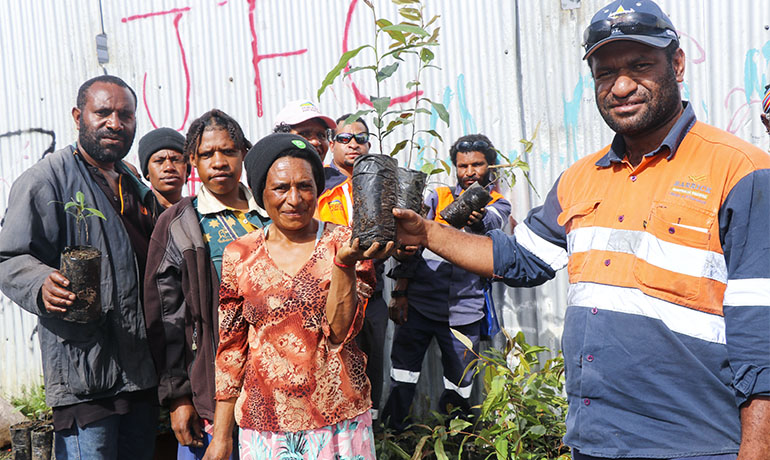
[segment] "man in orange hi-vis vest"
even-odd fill
[[[457,329],[470,339],[476,351],[481,337],[481,326],[485,314],[484,279],[445,260],[429,250],[425,249],[400,263],[388,274],[396,280],[389,307],[389,316],[398,326],[394,338],[391,356],[392,363],[391,376],[392,388],[382,416],[393,429],[402,430],[408,425],[407,418],[426,351],[434,336],[441,350],[444,379],[444,391],[439,401],[439,409],[446,414],[452,406],[469,411],[468,399],[472,389],[473,372],[463,373],[474,356],[451,332],[450,328]],[[464,232],[480,234],[503,227],[508,220],[511,206],[495,189],[490,180],[489,166],[496,163],[497,152],[489,139],[481,133],[460,137],[450,148],[450,158],[457,171],[457,185],[453,187],[440,187],[433,191],[425,201],[428,219],[447,225],[439,213],[476,182],[486,187],[492,196],[492,201],[480,211],[473,212],[463,228]]]
[[[319,196],[318,216],[320,220],[348,226],[352,225],[353,209],[352,181],[353,163],[358,156],[368,154],[370,147],[368,126],[362,117],[346,123],[351,114],[345,114],[336,119],[337,127],[330,138],[331,163],[325,167],[327,180],[326,190]],[[379,404],[382,397],[385,335],[387,324],[387,307],[382,297],[383,283],[382,277],[383,263],[379,260],[375,265],[377,277],[377,284],[367,304],[364,324],[356,339],[359,346],[368,357],[366,372],[371,384],[372,418],[376,421],[379,417]]]
[[[770,459],[770,180],[770,155],[740,138],[697,120],[695,105],[683,100],[680,89],[687,61],[675,26],[658,5],[650,0],[617,0],[597,11],[584,33],[585,58],[592,74],[597,111],[616,134],[609,145],[581,159],[564,171],[540,205],[509,235],[495,230],[484,236],[463,233],[421,218],[411,211],[396,209],[399,244],[422,246],[479,275],[500,279],[512,286],[535,286],[555,277],[557,270],[567,268],[569,283],[562,341],[568,405],[564,443],[572,448],[572,459],[643,458],[701,460]],[[690,2],[666,2],[678,13],[691,14]]]
[[[324,221],[350,226],[352,222],[352,183],[353,163],[358,156],[368,154],[370,147],[368,126],[363,118],[359,118],[349,123],[344,123],[351,114],[344,114],[337,119],[337,128],[332,134],[330,142],[330,149],[332,153],[332,162],[325,167],[339,173],[319,196],[318,218]]]

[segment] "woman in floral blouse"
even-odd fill
[[[219,308],[220,342],[216,359],[216,409],[213,441],[204,459],[225,459],[232,449],[232,427],[236,420],[240,428],[240,455],[242,460],[282,458],[359,460],[375,458],[370,413],[370,384],[365,373],[366,358],[353,340],[361,327],[367,300],[375,282],[373,265],[369,258],[388,256],[394,247],[392,241],[385,248],[375,245],[365,252],[359,249],[357,240],[350,244],[351,229],[315,220],[313,216],[317,203],[317,193],[324,185],[323,166],[317,153],[303,138],[290,134],[271,134],[254,145],[245,159],[248,181],[256,199],[272,220],[271,224],[231,243],[224,252]]]

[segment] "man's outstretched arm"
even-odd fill
[[[499,279],[514,287],[536,286],[554,277],[556,272],[567,264],[568,259],[565,226],[558,223],[558,217],[562,211],[558,196],[559,179],[548,194],[544,204],[532,210],[524,222],[516,226],[513,235],[508,235],[499,230],[492,230],[486,235],[476,235],[421,218],[416,213],[401,209],[394,209],[398,226],[397,233],[400,244],[413,247],[424,246],[455,265],[484,277]]]
[[[412,211],[403,209],[394,209],[394,214],[397,218],[399,243],[408,246],[424,246],[453,264],[483,277],[492,278],[494,273],[493,243],[491,238],[464,232],[448,226],[442,225],[437,222],[424,219]]]

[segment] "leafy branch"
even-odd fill
[[[434,130],[416,129],[417,116],[431,115],[430,106],[444,123],[449,127],[449,113],[444,105],[423,96],[420,89],[423,72],[430,68],[439,69],[433,63],[436,54],[430,49],[438,46],[439,28],[436,22],[440,16],[436,14],[426,21],[424,8],[420,0],[391,0],[394,4],[399,5],[399,16],[403,19],[395,24],[387,18],[378,17],[373,1],[363,0],[372,12],[374,27],[373,42],[343,53],[338,62],[325,77],[316,95],[319,99],[324,92],[340,75],[348,76],[358,72],[367,72],[374,78],[375,94],[370,97],[372,108],[360,110],[350,116],[345,123],[350,123],[361,116],[373,114],[373,124],[377,130],[376,134],[382,153],[389,150],[385,146],[386,138],[395,132],[398,128],[411,126],[411,136],[398,142],[388,151],[390,156],[395,156],[404,149],[408,149],[406,167],[411,166],[414,155],[419,155],[422,150],[416,140],[417,134],[424,133],[443,142],[441,136]],[[409,109],[391,110],[392,97],[383,94],[382,83],[397,74],[407,62],[406,58],[417,64],[414,78],[406,82],[406,89],[414,93],[414,103]],[[429,174],[444,172],[451,175],[451,168],[441,160],[437,165],[426,163],[421,170]],[[367,65],[350,68],[350,61],[365,50],[369,51],[374,60]],[[379,46],[386,36],[389,40],[385,51]],[[437,153],[436,147],[430,147]]]
[[[513,160],[498,150],[498,155],[504,159],[505,163],[494,165],[490,165],[489,169],[496,172],[499,170],[498,175],[498,179],[504,179],[511,188],[516,184],[516,177],[513,170],[518,169],[522,172],[530,187],[539,198],[540,196],[531,180],[529,175],[530,167],[526,161],[521,159],[522,156],[528,156],[534,148],[534,144],[538,134],[540,124],[539,121],[532,135],[531,139],[520,139],[519,141],[524,147],[524,152]]]

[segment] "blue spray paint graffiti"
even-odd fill
[[[770,40],[763,45],[762,50],[763,55],[766,63],[770,63]],[[763,73],[762,78],[762,86],[763,88],[768,85],[767,76],[768,75]],[[763,94],[763,92],[761,96],[765,95]]]
[[[425,154],[435,158],[435,154],[430,154],[432,151],[431,147],[435,138],[428,136],[427,139],[423,136],[417,137],[418,153],[414,163],[413,168],[419,170],[425,163]],[[439,119],[438,112],[431,106],[430,110],[431,114],[429,120],[429,129],[434,130],[437,128]],[[453,95],[450,87],[445,87],[442,102],[447,109],[449,108]]]
[[[506,155],[507,155],[507,158],[503,158],[501,154],[502,153],[498,153],[498,163],[503,163],[514,162],[519,157],[519,153],[518,150],[509,150]]]
[[[412,167],[413,169],[420,170],[424,164],[424,154],[426,146],[424,137],[417,138],[418,151],[417,158],[416,158]]]
[[[465,79],[464,74],[460,74],[457,79],[457,91],[459,108],[463,129],[463,135],[478,133],[475,122],[468,109],[467,104],[465,86]]]
[[[457,78],[456,91],[459,112],[464,135],[478,132],[475,121],[468,108],[465,85],[465,78],[464,74],[459,74]],[[418,153],[413,163],[413,168],[419,170],[426,162],[425,158],[433,158],[440,157],[446,154],[445,152],[434,153],[431,148],[435,138],[431,136],[419,136],[416,140],[418,147]],[[444,90],[442,100],[444,106],[449,109],[455,94],[448,85]],[[429,120],[429,129],[436,130],[438,125],[439,117],[435,109],[431,107],[431,114]],[[452,140],[445,139],[448,143]]]
[[[747,105],[751,102],[751,97],[756,91],[756,93],[760,99],[764,94],[764,85],[761,85],[758,78],[759,74],[756,61],[758,60],[756,58],[759,54],[759,50],[755,49],[747,50],[744,68],[744,86]]]
[[[460,74],[457,78],[456,92],[460,117],[464,135],[477,132],[476,124],[474,119],[468,108],[465,85],[465,78],[464,74]],[[433,156],[429,152],[434,141],[433,137],[426,137],[421,136],[417,140],[419,151],[414,163],[414,169],[420,169],[425,163],[425,155]],[[455,94],[448,85],[444,90],[442,100],[444,106],[449,109]],[[431,106],[431,113],[429,121],[430,129],[436,130],[439,120],[438,113]],[[440,151],[438,156],[442,156]]]
[[[549,153],[545,151],[542,151],[540,154],[540,160],[542,165],[544,166],[549,162],[551,158]]]
[[[579,112],[583,94],[585,88],[593,86],[590,79],[584,79],[582,73],[573,91],[572,99],[569,101],[564,97],[562,97],[564,110],[564,123],[567,136],[567,145],[568,155],[572,156],[573,161],[578,161],[578,156],[576,138]]]

